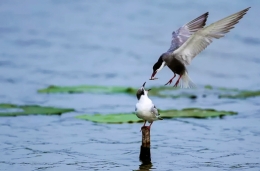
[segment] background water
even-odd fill
[[[259,17],[260,2],[256,0],[246,1],[231,1],[219,0],[214,2],[201,0],[197,1],[158,1],[154,0],[138,1],[126,1],[114,0],[108,1],[30,0],[0,1],[0,103],[35,104],[50,106],[75,108],[76,112],[65,114],[61,116],[29,116],[0,118],[0,170],[12,171],[45,170],[137,170],[141,169],[170,170],[259,170],[260,166],[259,162],[260,150],[259,97],[242,100],[199,98],[195,100],[185,99],[169,99],[151,98],[160,109],[196,107],[238,111],[239,115],[226,117],[222,119],[180,119],[159,121],[153,124],[151,135],[152,139],[152,165],[144,168],[138,160],[141,137],[140,130],[141,124],[129,124],[113,125],[99,124],[75,119],[74,116],[81,114],[129,112],[133,111],[136,101],[136,97],[124,95],[84,94],[37,94],[37,89],[43,88],[50,85],[79,85],[83,84],[98,85],[115,85],[139,87],[146,81],[148,86],[162,85],[168,81],[172,75],[171,71],[165,68],[157,75],[159,79],[155,81],[148,81],[152,71],[152,66],[161,54],[169,48],[172,31],[205,12],[209,11],[208,24],[250,6],[252,7],[248,13],[234,29],[222,39],[214,41],[206,50],[196,57],[189,69],[190,76],[197,86],[201,87],[207,84],[217,86],[252,90],[259,89],[260,81],[260,60],[259,56],[260,39],[259,30],[260,26]]]

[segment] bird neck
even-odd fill
[[[151,101],[147,95],[145,94],[146,95],[142,95],[139,101],[141,103],[150,103]]]

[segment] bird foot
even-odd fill
[[[174,75],[165,85],[166,85],[170,84],[169,85],[173,82],[172,81],[176,76],[175,72]]]
[[[181,74],[180,76],[176,82],[174,86],[174,87],[178,87],[179,82],[182,76]]]
[[[171,84],[173,79],[171,79],[164,85],[168,85],[169,84],[170,85]]]
[[[178,82],[179,84],[178,80],[173,87],[177,87],[176,88],[178,87]]]
[[[150,126],[142,126],[140,131],[141,133],[142,129],[149,129],[150,131]]]

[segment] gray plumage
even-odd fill
[[[213,39],[218,39],[222,37],[232,29],[246,13],[250,7],[243,10],[222,19],[203,28],[205,24],[208,13],[206,13],[194,20],[193,19],[194,26],[201,26],[199,27],[195,27],[192,29],[184,29],[189,26],[185,25],[173,33],[173,37],[171,45],[168,51],[162,54],[154,65],[153,68],[153,73],[150,80],[156,79],[154,77],[158,71],[160,71],[163,67],[167,65],[171,69],[175,76],[169,80],[166,84],[170,84],[177,74],[180,76],[175,84],[176,87],[178,85],[180,80],[181,87],[187,88],[194,87],[195,85],[188,76],[188,72],[185,65],[190,65],[193,58],[206,48],[211,42],[212,44]]]
[[[187,23],[181,27],[177,30],[172,32],[172,38],[171,45],[167,52],[167,53],[171,53],[178,48],[185,42],[186,42],[189,37],[194,33],[205,26],[207,18],[209,13],[207,12],[205,13],[193,20]]]
[[[151,111],[157,119],[162,120],[163,120],[160,116],[160,115],[157,108],[154,106],[151,108]]]

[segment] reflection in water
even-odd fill
[[[135,171],[149,171],[152,167],[153,166],[151,162],[146,162],[148,163],[143,163],[140,165],[138,170]],[[154,167],[153,169],[155,169]]]

